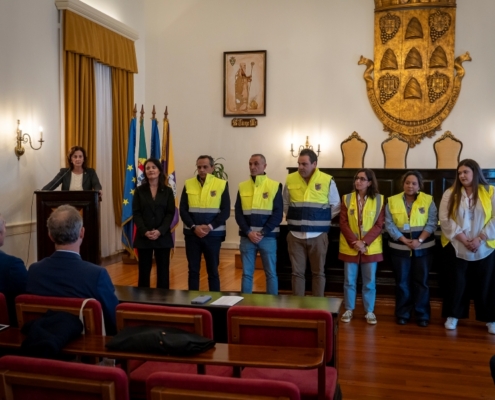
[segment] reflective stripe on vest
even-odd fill
[[[185,181],[186,192],[188,197],[189,213],[191,214],[196,225],[210,224],[220,212],[221,198],[226,186],[226,181],[220,179],[208,174],[202,187],[197,177],[192,178]],[[225,236],[226,225],[221,225],[209,233],[213,236]],[[189,228],[184,225],[184,231],[189,231]]]
[[[316,168],[308,184],[297,171],[287,176],[286,184],[289,194],[290,202],[287,214],[287,222],[290,231],[311,232],[328,232],[330,227],[331,215],[331,209],[328,199],[332,176],[322,172]]]
[[[488,190],[488,192],[484,186],[479,186],[478,191],[478,198],[481,202],[484,213],[484,224],[485,226],[492,216],[492,209],[491,200],[494,194],[494,187],[490,185]],[[449,242],[442,232],[441,239],[442,246],[445,247]],[[486,242],[489,248],[495,248],[495,240],[487,240]],[[452,190],[451,188],[447,190]]]
[[[383,195],[376,195],[374,199],[368,197],[365,203],[362,213],[362,229],[361,236],[358,221],[358,214],[359,212],[356,193],[354,192],[343,196],[342,200],[346,205],[347,209],[348,221],[350,229],[355,235],[357,240],[361,240],[375,224],[383,207],[384,199]],[[350,246],[342,233],[340,233],[339,244],[339,252],[343,254],[355,256],[359,253]],[[382,253],[382,235],[380,234],[372,243],[368,243],[367,255],[380,254]]]
[[[241,201],[242,210],[247,222],[250,226],[251,230],[256,231],[261,231],[272,213],[273,207],[273,202],[279,189],[280,183],[270,179],[265,175],[257,175],[255,183],[252,178],[239,184],[239,194]],[[271,236],[270,233],[276,234],[281,230],[278,226],[270,232],[265,232],[265,236]]]
[[[388,198],[388,203],[389,209],[394,223],[401,233],[408,239],[418,239],[428,221],[429,208],[434,198],[427,194],[420,192],[412,205],[410,217],[408,217],[406,207],[404,203],[404,192]],[[389,244],[389,248],[397,250],[411,252],[410,248],[401,242],[390,239]],[[430,235],[415,251],[427,249],[435,246],[435,240],[434,235]],[[409,229],[404,228],[405,224],[409,224]]]

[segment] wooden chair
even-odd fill
[[[213,328],[212,317],[209,311],[200,308],[174,307],[132,303],[120,303],[116,309],[117,331],[130,326],[146,325],[153,326],[176,327],[208,338],[213,340]],[[188,363],[175,363],[129,360],[128,365],[128,373],[130,381],[130,392],[132,398],[145,398],[146,390],[146,379],[154,372],[162,371],[167,372],[176,372],[188,374],[198,374],[198,365]],[[232,376],[233,372],[232,368],[227,367],[209,366],[200,368],[201,372],[205,371],[210,374],[222,376]]]
[[[15,300],[18,323],[20,329],[27,322],[38,318],[49,310],[58,311],[64,311],[79,316],[81,307],[83,303],[86,299],[82,298],[71,298],[44,296],[26,294],[17,296]],[[102,335],[103,331],[103,321],[101,305],[97,300],[91,298],[85,305],[82,314],[84,322],[85,334],[90,335]]]
[[[362,139],[357,132],[353,132],[350,136],[341,143],[342,161],[342,168],[364,168],[364,160],[368,145],[367,146],[367,142]]]
[[[389,138],[382,142],[382,151],[384,155],[384,168],[392,168],[403,169],[407,168],[407,163],[406,161],[409,148],[409,143],[404,139],[397,133],[392,133]]]
[[[79,400],[91,399],[112,400],[129,400],[127,376],[124,371],[118,368],[112,368],[100,366],[43,359],[14,356],[5,356],[0,359],[0,398],[7,400],[24,400],[28,399],[47,400],[65,400],[73,398]]]
[[[231,307],[227,313],[229,343],[268,346],[307,347],[325,348],[325,364],[332,359],[333,323],[332,314],[324,310],[290,309],[245,306],[243,307]],[[263,368],[243,368],[241,377],[252,379],[263,379],[292,382],[298,387],[302,398],[317,398],[319,385],[318,373],[314,370],[271,369]],[[326,366],[324,370],[326,384],[325,389],[325,399],[332,400],[340,398],[340,389],[337,382],[337,372],[336,368]]]
[[[264,380],[241,379],[211,376],[197,375],[186,375],[171,373],[158,372],[153,374],[148,378],[146,383],[148,400],[171,400],[196,399],[243,400],[260,399],[267,400],[300,400],[300,395],[297,386],[289,382],[280,382]]]
[[[450,131],[446,131],[440,138],[434,142],[434,149],[436,157],[436,169],[456,169],[459,163],[460,159],[460,154],[462,150],[463,146],[462,142],[455,137]]]

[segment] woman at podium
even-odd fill
[[[95,170],[91,168],[86,167],[87,158],[85,149],[80,146],[73,146],[70,151],[67,157],[69,168],[61,168],[59,173],[55,176],[56,177],[41,189],[44,190],[55,190],[61,183],[63,191],[92,190],[97,191],[101,194],[102,187]]]
[[[152,257],[154,252],[157,269],[157,288],[169,289],[169,269],[170,251],[173,246],[173,241],[170,228],[175,214],[175,201],[172,189],[166,185],[165,176],[159,160],[150,157],[144,164],[145,177],[142,184],[136,189],[133,200],[133,220],[137,230],[133,245],[138,250],[139,260],[138,287],[150,287],[150,276],[152,265]]]

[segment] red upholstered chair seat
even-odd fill
[[[239,399],[252,400],[260,398],[264,399],[291,400],[296,400],[300,399],[298,388],[293,383],[262,380],[255,380],[232,378],[204,375],[186,375],[171,373],[158,372],[150,375],[146,383],[148,399],[164,400],[170,398],[178,398],[173,396],[174,394],[189,395],[187,398],[201,399],[209,399],[220,398],[228,400],[233,399]]]
[[[0,357],[0,378],[6,385],[0,385],[1,398],[6,398],[6,393],[11,392],[13,396],[8,398],[14,400],[90,400],[102,399],[109,400],[128,400],[128,381],[125,372],[120,369],[100,366],[15,356]]]
[[[293,309],[282,309],[263,307],[238,306],[230,308],[228,312],[228,331],[229,343],[235,343],[251,345],[281,346],[292,347],[325,348],[325,363],[329,362],[332,358],[333,340],[333,321],[331,312],[323,310]],[[298,386],[302,399],[316,399],[318,390],[318,370],[300,370],[257,368],[244,368],[242,372],[242,378],[263,379],[292,382]],[[327,400],[333,400],[338,390],[337,383],[337,370],[332,367],[326,367],[326,396]]]

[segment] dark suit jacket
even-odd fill
[[[148,185],[142,185],[136,189],[133,200],[133,220],[137,230],[135,239],[133,245],[136,248],[173,248],[173,241],[170,228],[175,212],[175,201],[172,189],[166,186],[162,189],[158,189],[155,199],[153,199]],[[156,229],[162,234],[157,240],[149,240],[145,235],[145,232]]]
[[[4,294],[6,298],[9,313],[10,323],[15,326],[17,326],[17,320],[15,310],[15,298],[17,295],[25,293],[26,289],[27,275],[27,270],[23,261],[19,258],[7,254],[0,250],[0,292]]]
[[[71,179],[71,173],[68,168],[61,168],[59,173],[57,174],[55,178],[42,188],[42,190],[55,190],[62,183],[62,190],[68,191],[70,187]],[[83,183],[82,181],[83,190],[93,190],[98,191],[103,189],[100,183],[97,175],[94,169],[90,168],[85,168],[83,176]]]
[[[104,316],[107,334],[112,335],[116,333],[116,313],[115,309],[118,304],[118,300],[114,292],[114,286],[106,269],[81,259],[80,255],[73,252],[55,251],[51,256],[31,265],[28,272],[26,293],[44,296],[83,298],[94,298],[101,303]]]

